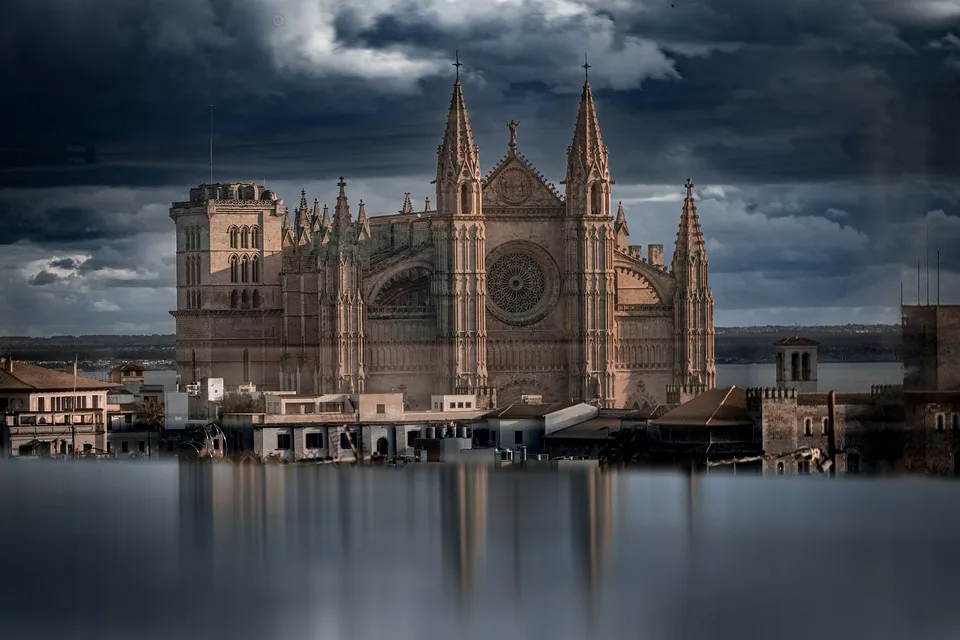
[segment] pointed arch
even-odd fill
[[[255,283],[260,282],[260,261],[259,256],[254,255],[251,260],[251,282]]]
[[[248,258],[245,254],[240,261],[240,272],[241,282],[245,283],[249,281],[249,262]]]
[[[202,306],[202,295],[200,291],[196,291],[196,308],[201,310]]]
[[[197,382],[198,375],[197,364],[197,360],[196,353],[195,349],[191,349],[191,382]]]
[[[259,290],[254,290],[252,297],[252,304],[253,308],[260,308],[261,304],[261,298]]]
[[[228,231],[229,237],[230,248],[234,249],[238,249],[239,239],[239,229],[235,226],[231,226]]]
[[[459,192],[460,200],[460,213],[463,215],[473,213],[472,200],[472,193],[471,184],[465,183],[460,186]]]
[[[239,260],[237,255],[232,255],[230,258],[230,282],[235,283],[239,282]]]
[[[248,290],[243,290],[241,296],[241,308],[246,309],[250,308],[250,296]]]
[[[194,267],[193,271],[194,279],[194,284],[201,284],[202,262],[201,255],[194,256]]]
[[[230,308],[237,308],[239,305],[239,296],[238,291],[235,289],[230,292]]]
[[[251,382],[250,371],[250,358],[248,349],[244,349],[242,357],[243,378],[242,382],[247,383]]]
[[[249,248],[250,236],[250,231],[249,227],[245,226],[241,228],[241,248]]]
[[[256,249],[260,249],[260,234],[259,227],[255,226],[251,228],[251,248]]]

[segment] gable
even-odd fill
[[[562,206],[562,201],[553,188],[544,181],[536,171],[518,155],[506,158],[488,177],[483,187],[483,207],[545,207]]]

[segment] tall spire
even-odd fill
[[[585,80],[582,91],[572,144],[568,152],[570,161],[575,159],[588,170],[595,168],[602,174],[607,170],[607,149],[603,142],[591,88],[588,80]]]
[[[693,193],[694,183],[688,178],[685,184],[686,193],[680,222],[678,228],[675,250],[674,269],[676,269],[676,255],[690,256],[698,254],[705,257],[705,245]]]
[[[448,178],[458,179],[460,171],[465,165],[471,170],[479,166],[478,150],[475,144],[459,77],[459,66],[458,73],[454,86],[443,139],[438,149],[438,181]],[[456,65],[461,65],[458,59]]]
[[[346,183],[343,176],[340,176],[338,184],[339,191],[336,202],[333,220],[333,226],[338,228],[349,227],[352,223],[348,200],[345,190]]]
[[[356,223],[357,239],[362,240],[369,239],[371,236],[371,227],[365,211],[365,204],[362,199],[359,202],[358,211],[358,215]]]

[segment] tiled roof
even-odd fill
[[[610,433],[621,429],[621,422],[620,418],[614,417],[595,417],[580,423],[546,435],[545,434],[544,438],[604,440],[609,437]]]
[[[819,346],[820,343],[811,339],[799,336],[792,336],[778,341],[774,343],[774,346]]]
[[[14,361],[12,372],[8,370],[8,365],[5,360],[0,367],[0,392],[7,391],[66,391],[75,389],[80,390],[104,390],[120,388],[120,385],[96,380],[46,368],[24,362]]]
[[[712,389],[701,394],[651,422],[654,426],[700,426],[705,427],[730,426],[752,424],[746,409],[746,394],[744,390],[735,386],[724,389]]]

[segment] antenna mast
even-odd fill
[[[930,302],[930,263],[929,240],[929,222],[928,220],[926,230],[926,250],[925,248],[926,256],[926,305],[929,306]]]
[[[937,254],[937,268],[936,275],[937,273],[936,285],[936,292],[937,306],[940,306],[940,252],[938,249]]]

